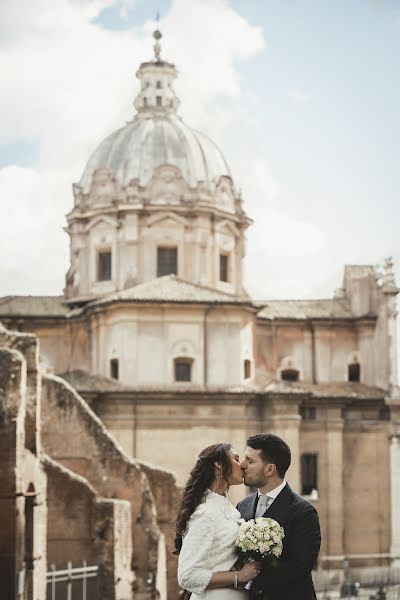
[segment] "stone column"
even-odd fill
[[[397,289],[393,290],[389,289],[384,289],[386,299],[387,311],[387,324],[388,346],[389,385],[390,395],[393,396],[398,396],[399,394],[397,378],[397,320],[396,299]]]
[[[330,558],[329,566],[332,568],[337,568],[341,566],[345,554],[344,541],[343,537],[344,533],[344,515],[343,464],[343,420],[340,406],[333,406],[327,408],[326,437],[326,468],[328,473],[326,491],[326,530],[329,534],[326,544],[326,553]]]
[[[391,413],[390,436],[390,471],[391,503],[391,544],[390,553],[392,565],[400,566],[400,514],[399,510],[400,504],[400,392],[397,379],[397,316],[396,297],[399,290],[396,286],[392,258],[385,259],[383,278],[383,291],[386,301],[388,348],[388,379],[389,395],[386,399],[386,403],[390,408]]]
[[[300,468],[300,428],[301,418],[299,414],[299,404],[301,401],[301,394],[294,395],[285,393],[280,394],[268,393],[264,402],[263,411],[263,427],[261,431],[275,434],[285,440],[291,450],[292,460],[286,477],[290,485],[295,492],[301,493]]]
[[[400,473],[400,400],[389,400],[387,402],[391,409],[391,430],[389,438],[390,440],[390,471],[391,515],[391,542],[390,553],[391,561],[393,566],[400,567]]]
[[[396,284],[394,272],[394,265],[392,256],[384,260],[383,271],[381,274],[382,282],[382,290],[386,308],[386,323],[387,329],[386,333],[388,342],[388,354],[387,358],[388,362],[388,378],[389,396],[395,398],[400,397],[400,392],[398,387],[397,378],[397,314],[396,297],[400,290]]]

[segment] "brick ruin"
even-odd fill
[[[37,336],[6,330],[0,323],[0,589],[7,600],[43,600],[46,596],[46,573],[51,563],[64,568],[68,561],[99,565],[99,597],[103,600],[144,600],[177,595],[176,560],[172,553],[173,528],[178,492],[173,474],[128,457],[82,398],[62,379],[41,373],[39,366],[39,342]]]

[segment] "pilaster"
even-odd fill
[[[391,419],[389,441],[390,439],[390,483],[391,505],[391,535],[390,558],[393,566],[400,567],[400,474],[400,399],[394,400],[390,399],[386,403],[390,406],[391,414]]]
[[[269,394],[265,398],[263,408],[263,415],[262,432],[272,433],[280,437],[289,445],[291,452],[291,463],[286,477],[292,489],[298,493],[301,493],[300,468],[300,428],[301,418],[299,414],[299,405],[301,401],[301,394]]]
[[[326,511],[325,515],[326,525],[326,529],[329,533],[327,541],[326,554],[332,559],[334,556],[340,564],[346,553],[344,542],[344,496],[343,475],[344,467],[343,456],[344,452],[343,447],[343,420],[340,406],[333,406],[327,408],[326,433],[326,471],[328,474],[326,482],[326,497],[325,501]]]

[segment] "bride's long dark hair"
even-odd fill
[[[230,453],[231,445],[227,443],[219,443],[207,447],[200,453],[187,482],[184,489],[176,523],[175,554],[179,554],[182,546],[182,537],[187,525],[189,519],[200,503],[204,501],[206,492],[212,484],[215,478],[215,463],[220,464],[222,469],[222,476],[226,481],[232,470],[232,463]]]

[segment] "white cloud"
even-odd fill
[[[150,21],[129,31],[108,31],[94,21],[104,7],[112,6],[112,0],[31,0],[28,10],[24,0],[9,0],[6,12],[0,3],[0,69],[7,84],[0,95],[0,135],[3,140],[33,139],[39,143],[40,156],[33,168],[8,167],[0,171],[0,196],[2,203],[0,226],[0,252],[8,258],[0,264],[0,295],[10,293],[60,293],[64,283],[68,251],[68,238],[62,229],[65,214],[73,207],[71,184],[79,179],[92,150],[108,134],[125,123],[134,113],[132,103],[138,87],[134,74],[140,62],[152,58],[152,33],[155,23]],[[169,13],[159,22],[163,33],[162,56],[178,65],[179,77],[176,86],[182,101],[180,112],[189,124],[205,131],[218,142],[230,128],[238,131],[226,148],[236,183],[242,187],[247,211],[255,221],[248,233],[248,250],[246,269],[249,291],[255,296],[312,296],[316,270],[324,280],[328,268],[336,276],[333,259],[327,268],[324,252],[329,244],[326,233],[313,224],[282,211],[283,184],[275,176],[262,156],[256,129],[248,123],[258,117],[248,113],[249,90],[242,89],[237,65],[266,48],[261,29],[250,25],[223,0],[173,0]],[[121,0],[115,4],[126,15],[132,8],[132,0]],[[305,96],[298,96],[296,101],[305,101]]]
[[[300,90],[292,90],[288,91],[287,95],[291,100],[297,104],[308,104],[311,100],[311,96],[308,94]]]
[[[54,169],[38,171],[34,169],[11,166],[0,170],[0,196],[2,200],[2,212],[0,223],[1,255],[7,259],[1,261],[0,295],[29,293],[43,295],[61,292],[64,282],[64,276],[67,265],[67,254],[68,244],[67,235],[62,231],[63,216],[69,208],[71,171]]]
[[[164,57],[176,63],[180,74],[176,87],[182,102],[182,112],[189,123],[215,132],[221,128],[221,116],[227,125],[226,99],[237,98],[242,93],[237,65],[264,49],[265,43],[260,27],[250,26],[248,22],[229,6],[227,0],[175,0],[168,15],[160,21],[164,36],[162,43]],[[214,102],[219,99],[224,101],[224,111],[216,109]],[[146,28],[149,33],[153,29],[154,23],[147,23]]]
[[[79,179],[91,152],[102,139],[133,116],[132,103],[138,87],[134,74],[140,62],[151,58],[153,22],[127,31],[109,31],[94,21],[102,10],[113,4],[112,0],[31,0],[28,6],[24,0],[10,0],[0,4],[0,71],[5,82],[0,99],[0,136],[4,143],[26,140],[38,142],[40,152],[37,163],[29,169],[12,166],[0,170],[0,197],[2,201],[0,251],[6,258],[0,265],[0,293],[60,293],[63,285],[68,241],[62,230],[65,214],[72,206],[71,184]],[[208,109],[220,97],[239,97],[241,90],[236,62],[245,60],[263,48],[264,43],[261,30],[251,26],[222,0],[174,0],[169,13],[159,24],[163,32],[163,56],[179,65],[180,75],[179,85],[182,98],[182,114],[199,127],[205,122],[211,130],[230,123],[229,111]],[[132,0],[122,0],[115,4],[125,17],[133,5]]]
[[[260,158],[255,159],[250,156],[237,162],[237,171],[241,173],[241,181],[243,188],[243,195],[246,200],[246,210],[254,222],[248,232],[248,238],[246,264],[246,283],[249,293],[256,298],[277,296],[284,297],[301,297],[312,294],[312,273],[319,269],[322,277],[326,266],[326,259],[324,255],[328,241],[327,234],[315,224],[287,214],[280,208],[283,192],[281,183],[277,180],[264,160]],[[293,275],[288,278],[288,272]]]

